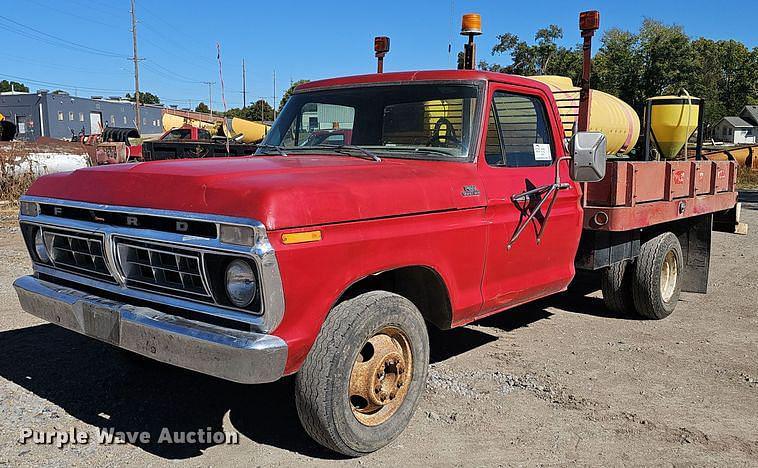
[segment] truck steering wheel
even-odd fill
[[[440,117],[435,124],[432,137],[428,141],[427,145],[437,147],[452,147],[460,145],[460,141],[456,134],[453,126],[449,119],[445,117]],[[444,136],[441,132],[443,124],[445,127],[445,131]]]

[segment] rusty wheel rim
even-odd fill
[[[408,338],[400,329],[393,327],[385,327],[366,341],[361,348],[357,355],[351,371],[348,392],[348,398],[353,414],[359,422],[367,426],[376,426],[388,420],[402,405],[412,379],[412,352]]]

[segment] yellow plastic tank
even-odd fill
[[[242,134],[242,141],[245,143],[256,143],[261,141],[265,136],[269,129],[269,126],[259,122],[255,122],[235,117],[231,119],[231,136]]]
[[[700,99],[696,97],[680,96],[656,96],[647,100],[650,105],[650,128],[655,142],[663,158],[672,159],[681,151],[685,143],[697,128],[699,117],[699,107]]]
[[[639,137],[640,131],[640,119],[632,107],[617,97],[597,90],[591,90],[591,99],[589,125],[589,131],[603,132],[607,139],[607,150],[609,154],[626,154],[634,148]],[[529,77],[548,85],[553,92],[558,105],[564,127],[568,135],[575,133],[578,117],[570,114],[578,114],[580,88],[575,86],[570,78],[562,76],[550,75]]]

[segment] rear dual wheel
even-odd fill
[[[425,387],[429,358],[429,344],[425,322],[417,308],[408,300],[398,295],[382,291],[375,291],[361,295],[337,305],[327,317],[313,347],[296,378],[296,405],[302,425],[311,437],[325,447],[348,456],[360,456],[374,451],[393,441],[408,425]]]
[[[668,232],[659,235],[647,241],[641,246],[639,255],[634,262],[620,262],[612,265],[602,272],[602,287],[604,300],[607,307],[617,313],[635,312],[642,317],[650,319],[663,319],[673,312],[680,297],[683,266],[683,257],[679,239],[672,233]]]

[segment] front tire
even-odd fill
[[[635,308],[638,314],[649,319],[662,319],[668,316],[674,311],[680,295],[683,269],[683,257],[680,243],[677,237],[672,233],[666,232],[644,243],[640,249],[640,254],[636,262],[632,284],[632,290]]]
[[[314,345],[296,377],[296,406],[301,423],[308,434],[322,446],[354,458],[375,451],[391,442],[406,428],[418,404],[425,387],[429,360],[429,341],[423,317],[413,303],[399,295],[383,291],[373,291],[338,304],[327,316]]]

